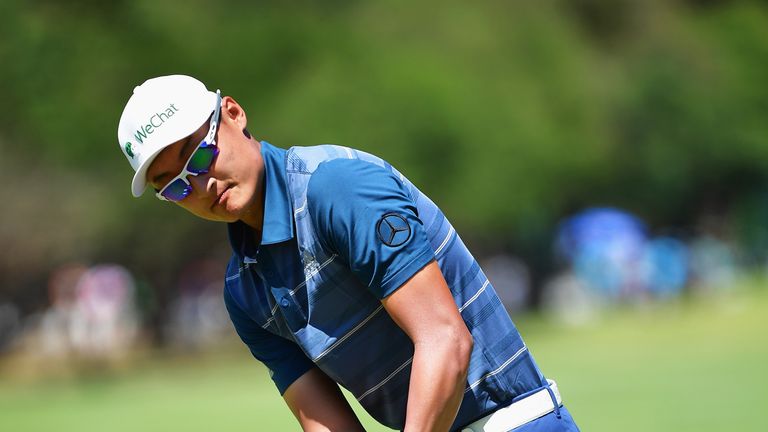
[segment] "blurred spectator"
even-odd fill
[[[572,325],[586,324],[594,319],[602,305],[602,301],[594,290],[589,288],[576,274],[570,271],[566,271],[547,282],[543,288],[542,299],[542,306],[544,313],[565,324]]]
[[[212,345],[221,340],[222,335],[226,335],[231,333],[229,318],[222,301],[223,289],[224,268],[220,261],[209,259],[192,262],[185,267],[181,274],[179,282],[179,295],[171,305],[170,334],[172,340],[187,349],[196,350]]]
[[[531,292],[531,288],[530,273],[525,263],[518,258],[510,255],[500,254],[481,260],[481,266],[507,310],[511,313],[524,310],[528,304]]]
[[[679,240],[669,237],[659,237],[651,240],[646,243],[643,253],[641,266],[643,287],[653,296],[661,298],[670,298],[680,296],[688,280],[688,263],[689,255],[687,246]]]
[[[71,331],[76,311],[75,306],[77,299],[77,287],[82,277],[87,271],[87,267],[78,263],[73,263],[58,268],[51,273],[48,284],[48,294],[50,306],[42,315],[40,322],[42,353],[47,356],[64,356],[74,349],[71,335]]]
[[[563,221],[559,227],[556,239],[556,251],[574,270],[577,277],[590,288],[609,298],[617,299],[636,295],[642,288],[638,265],[643,255],[646,237],[644,224],[636,217],[626,212],[610,208],[592,208],[584,211]]]
[[[703,291],[724,290],[732,287],[736,272],[736,262],[734,250],[726,243],[712,236],[703,236],[694,240],[691,244],[691,256],[690,263],[694,290]]]
[[[18,333],[20,332],[20,316],[18,308],[12,303],[0,303],[0,354],[9,349]]]
[[[125,353],[132,343],[137,331],[137,320],[134,305],[134,293],[135,289],[133,277],[124,267],[114,264],[93,266],[81,276],[77,284],[76,297],[70,330],[73,345],[80,354],[91,359],[110,359]]]

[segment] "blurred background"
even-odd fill
[[[483,266],[546,374],[557,379],[567,405],[584,431],[768,430],[764,411],[768,393],[768,2],[711,0],[372,1],[215,2],[0,0],[0,219],[0,431],[97,430],[207,430],[225,425],[254,430],[298,430],[265,372],[235,337],[221,300],[228,247],[224,226],[198,219],[149,195],[133,200],[128,189],[132,171],[117,146],[116,128],[123,107],[134,87],[152,76],[187,73],[235,98],[247,111],[251,133],[280,147],[334,143],[366,150],[389,160],[441,206]],[[388,430],[365,418],[368,430]]]

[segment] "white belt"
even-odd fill
[[[555,409],[552,399],[546,388],[544,388],[506,407],[499,409],[484,417],[464,427],[461,432],[507,432],[515,428],[547,414],[551,412]],[[552,380],[547,380],[559,406],[562,402],[556,383]]]

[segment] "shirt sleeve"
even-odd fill
[[[355,159],[335,159],[321,164],[314,172],[309,182],[307,194],[307,208],[318,236],[325,246],[339,254],[348,264],[354,274],[380,299],[385,298],[401,286],[417,272],[434,259],[434,252],[429,244],[423,224],[418,215],[418,211],[402,181],[389,169],[366,161]]]
[[[282,395],[291,384],[314,366],[297,344],[271,333],[260,326],[245,313],[230,293],[229,289],[224,289],[224,301],[231,320],[237,333],[256,359],[262,362],[269,370],[270,376]]]

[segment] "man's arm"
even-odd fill
[[[282,396],[292,412],[299,422],[303,431],[312,432],[353,432],[364,431],[363,427],[347,402],[337,385],[330,378],[317,368],[313,368],[307,372],[290,385]]]
[[[287,404],[305,431],[351,431],[355,432],[364,430],[336,384],[312,363],[295,343],[266,331],[249,317],[240,305],[238,298],[242,299],[240,287],[225,287],[224,299],[228,312],[237,332],[256,358],[265,364],[271,371],[270,375]]]
[[[392,294],[382,300],[384,307],[398,325],[406,332],[413,342],[415,350],[411,373],[407,407],[405,431],[448,431],[454,420],[463,397],[473,340],[455,304],[449,289],[436,262],[432,261]]]

